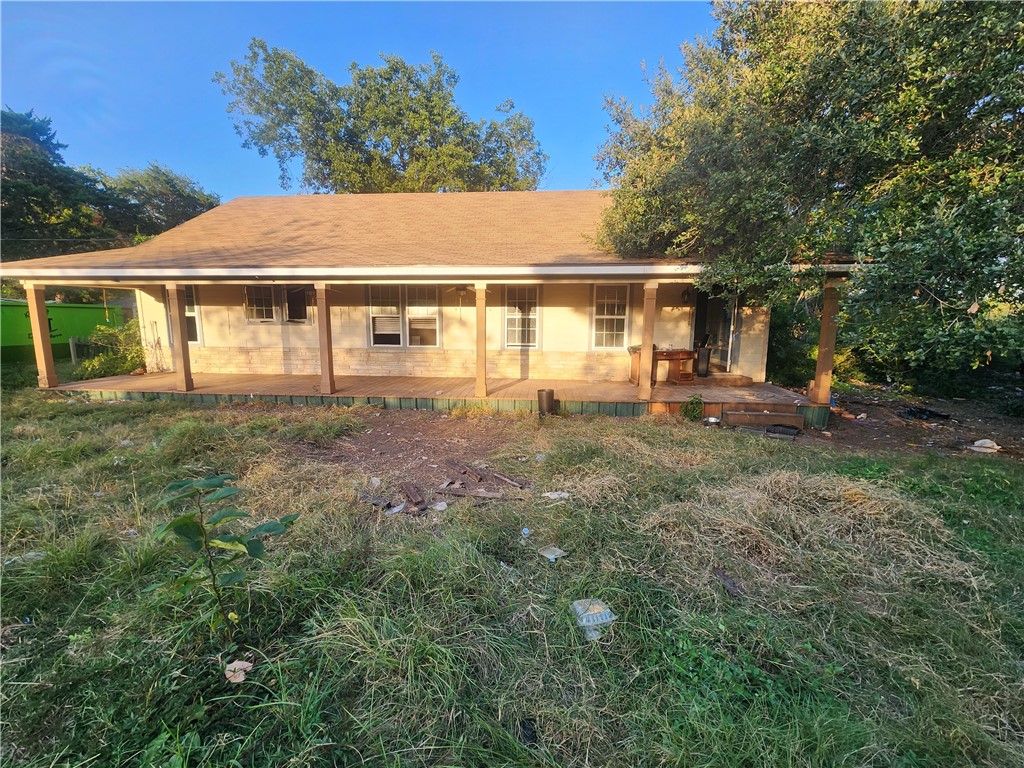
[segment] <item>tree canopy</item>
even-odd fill
[[[301,186],[314,192],[415,192],[529,190],[538,187],[547,159],[533,133],[534,122],[507,100],[498,105],[499,119],[473,121],[455,101],[456,72],[435,52],[429,64],[413,66],[397,56],[382,55],[381,67],[349,65],[350,83],[338,85],[290,52],[274,47],[255,37],[244,60],[231,62],[231,73],[216,73],[215,80],[231,100],[227,110],[236,114],[236,128],[246,148],[255,148],[262,157],[272,153],[279,165],[282,188],[291,187],[293,162],[301,161]]]
[[[0,113],[0,207],[2,211],[2,252],[4,260],[10,260],[75,252],[131,244],[126,237],[132,216],[130,204],[118,196],[106,192],[94,177],[66,165],[60,151],[67,147],[58,141],[49,118],[39,118],[31,111],[21,113],[6,109]]]
[[[614,126],[598,158],[616,198],[604,225],[604,242],[624,255],[693,254],[715,261],[702,282],[734,290],[759,290],[775,301],[796,288],[791,269],[793,262],[819,263],[828,252],[842,251],[869,265],[855,274],[846,303],[846,333],[870,359],[905,368],[953,369],[983,364],[994,354],[1020,352],[1024,330],[1024,5],[1005,3],[874,3],[720,2],[714,8],[720,24],[712,38],[683,46],[685,67],[675,76],[662,67],[651,78],[653,104],[638,110],[619,100],[607,104]]]
[[[207,192],[194,180],[155,162],[143,169],[122,169],[116,176],[109,176],[100,171],[93,171],[106,190],[115,193],[135,206],[137,232],[142,235],[152,236],[177,226],[219,205],[220,196]]]
[[[67,166],[60,151],[67,147],[58,141],[50,119],[36,116],[34,111],[21,112],[5,109],[0,114],[0,160],[0,208],[2,212],[2,253],[5,261],[129,246],[140,236],[156,235],[218,205],[220,198],[203,190],[195,181],[154,163],[144,170],[124,169],[113,177],[91,168],[78,169]]]

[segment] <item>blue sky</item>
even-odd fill
[[[377,64],[381,52],[398,54],[410,62],[427,62],[430,50],[438,50],[461,77],[455,97],[473,119],[494,117],[493,108],[508,97],[536,122],[535,131],[550,159],[542,189],[587,189],[599,177],[593,158],[606,135],[603,95],[612,94],[642,103],[649,99],[641,68],[645,61],[652,70],[662,58],[672,69],[680,65],[679,43],[714,29],[709,5],[694,3],[205,3],[91,3],[3,2],[0,6],[0,94],[4,106],[51,117],[69,165],[89,164],[108,172],[158,161],[191,177],[226,200],[243,195],[282,194],[275,161],[242,148],[226,108],[228,100],[211,80],[215,71],[228,69],[231,59],[242,59],[252,36],[264,37],[270,45],[289,49],[334,80],[346,82],[348,63]]]

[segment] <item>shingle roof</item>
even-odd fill
[[[131,248],[45,258],[5,265],[23,275],[29,270],[80,267],[116,269],[307,268],[455,266],[524,266],[622,264],[619,258],[598,249],[594,241],[602,214],[611,200],[603,191],[557,191],[431,194],[322,195],[237,198],[151,240]]]

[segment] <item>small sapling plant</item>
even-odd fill
[[[260,559],[265,551],[264,539],[285,533],[300,515],[296,514],[285,515],[278,520],[267,521],[242,532],[232,532],[227,526],[250,516],[234,506],[225,506],[223,502],[243,492],[242,488],[226,484],[236,479],[233,475],[223,474],[196,480],[184,480],[171,483],[165,490],[165,497],[157,504],[158,508],[183,503],[195,506],[157,528],[157,536],[175,535],[187,552],[195,554],[197,559],[173,585],[183,595],[204,583],[214,595],[217,606],[213,623],[214,628],[223,627],[229,640],[233,642],[233,626],[238,620],[237,614],[227,608],[224,598],[224,589],[243,583],[247,573],[240,567],[246,559]]]

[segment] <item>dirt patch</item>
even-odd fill
[[[1024,418],[1008,416],[1000,412],[998,404],[964,399],[894,399],[889,395],[851,394],[836,394],[836,402],[826,431],[809,430],[796,439],[798,443],[815,444],[823,443],[855,451],[893,451],[905,453],[926,453],[978,455],[966,448],[978,439],[990,439],[1002,446],[1001,455],[1024,458]],[[916,407],[950,415],[948,419],[935,416],[923,419],[910,417]]]
[[[328,448],[302,448],[303,453],[320,459],[356,469],[396,487],[403,482],[415,483],[427,489],[435,488],[453,473],[445,461],[454,460],[469,463],[485,460],[489,454],[518,440],[522,433],[521,424],[515,419],[496,417],[455,418],[443,413],[413,410],[368,410],[357,415],[368,425],[367,430],[337,441]]]

